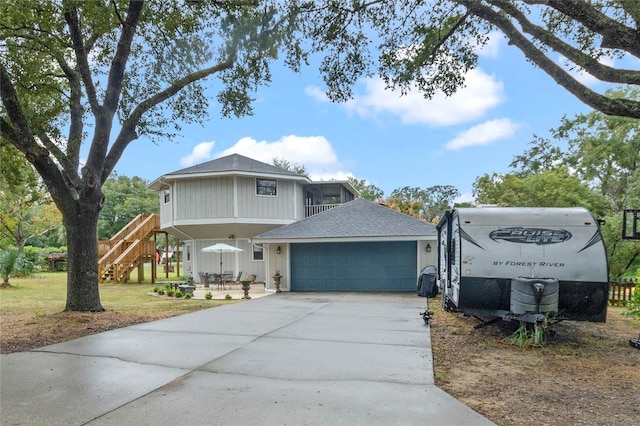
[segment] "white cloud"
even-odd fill
[[[476,49],[476,53],[481,57],[496,58],[498,57],[502,46],[504,41],[504,37],[502,33],[497,31],[492,31],[489,35],[487,43],[483,46]]]
[[[305,95],[311,97],[320,102],[329,102],[329,100],[325,92],[324,92],[319,88],[315,86],[307,86],[304,90]]]
[[[385,90],[385,83],[379,78],[368,78],[364,80],[365,91],[363,95],[343,104],[346,109],[364,118],[373,119],[383,112],[397,116],[404,124],[421,125],[448,126],[463,123],[479,119],[491,109],[504,102],[503,84],[481,70],[477,69],[468,72],[466,82],[466,86],[448,98],[441,93],[428,100],[416,89],[403,96],[397,91]],[[305,93],[323,102],[326,98],[319,96],[320,90],[313,87],[307,87]]]
[[[214,140],[209,142],[202,142],[195,146],[190,154],[180,159],[180,164],[184,167],[188,167],[202,162],[211,159],[211,152],[215,144]]]
[[[242,138],[236,144],[221,152],[218,156],[225,156],[235,153],[243,155],[265,163],[271,164],[274,156],[305,167],[311,178],[315,180],[346,179],[351,173],[343,170],[335,152],[332,146],[324,136],[305,136],[287,135],[276,141],[271,142],[265,141],[258,141],[249,137]]]
[[[474,126],[467,130],[458,134],[455,138],[446,144],[447,150],[458,150],[469,146],[488,145],[498,140],[511,137],[520,126],[507,118],[503,118],[490,121]]]

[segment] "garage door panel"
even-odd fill
[[[291,253],[292,291],[415,291],[417,264],[416,241],[403,242],[336,243],[308,243],[291,245]]]

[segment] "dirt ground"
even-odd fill
[[[435,317],[430,321],[436,380],[436,385],[499,425],[625,425],[640,424],[640,350],[630,346],[629,341],[640,333],[640,321],[621,315],[623,308],[609,308],[607,323],[595,323],[566,321],[554,324],[544,347],[523,349],[517,347],[508,341],[513,329],[504,322],[478,329],[479,320],[459,314],[441,311],[439,299],[429,299],[429,309]]]
[[[430,323],[435,369],[436,385],[499,425],[637,425],[640,418],[640,350],[629,346],[629,339],[637,337],[640,332],[640,322],[621,315],[623,308],[609,308],[607,323],[562,322],[554,325],[555,337],[550,337],[543,348],[521,349],[505,341],[511,331],[501,324],[475,329],[476,319],[440,310],[438,299],[429,299],[429,310],[435,314]],[[144,314],[111,312],[96,313],[59,313],[36,317],[32,315],[0,315],[0,352],[4,354],[27,350],[91,334],[166,317],[165,313]],[[416,312],[416,321],[422,320]]]

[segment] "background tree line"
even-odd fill
[[[621,240],[622,212],[623,208],[640,208],[640,120],[608,116],[596,111],[571,119],[563,117],[558,128],[552,130],[552,139],[545,139],[534,135],[528,150],[514,157],[510,165],[513,171],[505,174],[494,173],[479,176],[474,183],[474,201],[470,203],[455,203],[461,192],[451,185],[434,185],[422,188],[405,186],[394,190],[386,198],[382,189],[364,179],[350,177],[349,181],[365,199],[382,203],[395,210],[435,224],[445,211],[453,208],[485,204],[512,206],[566,207],[584,206],[606,222],[601,226],[609,256],[611,276],[633,276],[640,267],[640,243]],[[12,247],[21,252],[25,246],[45,248],[65,245],[64,230],[60,214],[38,176],[29,164],[14,157],[9,145],[2,150],[3,160],[19,165],[0,175],[0,248],[5,251]],[[159,213],[158,195],[147,187],[149,182],[137,176],[131,178],[115,173],[104,183],[105,203],[99,215],[97,240],[107,240],[139,214]],[[308,176],[305,166],[275,157],[273,165]],[[23,261],[26,272],[42,261],[30,249]],[[638,90],[624,95],[629,98],[638,97]],[[21,261],[17,258],[15,270],[20,270]],[[609,95],[615,97],[618,92],[612,91]],[[42,255],[51,253],[45,250]]]
[[[455,203],[461,192],[451,185],[434,185],[422,188],[405,186],[394,190],[386,198],[383,190],[365,179],[349,177],[349,181],[363,198],[382,203],[395,210],[435,224],[446,210],[482,204],[529,207],[563,207],[582,206],[592,211],[597,218],[605,220],[602,229],[608,251],[611,276],[635,276],[640,268],[640,243],[621,240],[622,212],[623,208],[640,208],[640,120],[610,116],[594,111],[570,119],[563,116],[557,129],[551,129],[552,139],[545,139],[534,135],[526,151],[514,157],[510,165],[512,172],[504,174],[495,173],[479,176],[474,183],[474,201],[470,203]],[[64,245],[64,230],[60,215],[34,170],[29,164],[16,158],[9,145],[2,151],[3,161],[13,161],[21,167],[15,167],[0,175],[0,245],[3,250],[11,247],[21,251],[26,244],[33,247],[54,247]],[[147,187],[148,181],[136,176],[132,178],[115,173],[104,183],[105,203],[99,215],[97,240],[107,240],[139,214],[159,213],[158,195]],[[308,176],[306,167],[276,156],[272,164],[284,169]],[[639,98],[638,89],[623,93],[625,98]],[[608,96],[615,98],[621,91],[611,90]],[[32,253],[26,265],[37,263]]]

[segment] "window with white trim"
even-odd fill
[[[277,196],[277,181],[272,179],[261,179],[257,178],[256,181],[256,195],[273,196]]]
[[[264,249],[262,245],[260,244],[253,244],[253,260],[256,261],[260,261],[264,260]]]
[[[170,202],[170,190],[169,188],[165,188],[163,193],[164,203],[166,204]]]

